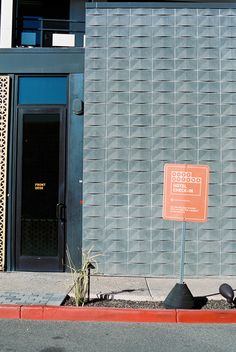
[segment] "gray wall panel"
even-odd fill
[[[176,6],[176,8],[147,7],[127,6],[116,8],[109,3],[107,10],[103,4],[97,8],[87,7],[87,46],[85,52],[85,89],[84,196],[86,207],[84,214],[84,247],[104,254],[100,261],[100,271],[106,274],[127,275],[176,276],[179,272],[181,223],[162,220],[163,167],[165,163],[189,163],[208,164],[211,168],[209,203],[209,218],[206,224],[187,223],[186,262],[186,275],[192,276],[221,275],[235,275],[236,244],[234,240],[236,200],[236,118],[236,73],[236,30],[236,9],[210,8]]]

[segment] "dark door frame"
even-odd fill
[[[60,114],[60,139],[59,153],[60,157],[59,178],[58,203],[65,204],[66,196],[66,150],[66,107],[63,105],[19,105],[17,111],[17,136],[16,177],[16,206],[15,211],[16,217],[14,242],[15,254],[15,270],[42,271],[64,271],[65,253],[65,215],[63,214],[64,219],[58,219],[58,257],[27,257],[20,256],[21,238],[21,225],[20,221],[21,207],[21,196],[22,174],[22,147],[23,125],[23,114],[32,113],[38,114],[47,113],[56,113]],[[65,209],[64,207],[63,211],[65,214]]]

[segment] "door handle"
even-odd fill
[[[62,203],[58,203],[56,206],[56,215],[57,219],[61,221],[62,222],[66,221],[65,220],[65,205]]]

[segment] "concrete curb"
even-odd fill
[[[211,323],[236,323],[236,311],[226,310],[223,311],[219,310],[200,311],[202,310],[184,310],[158,309],[154,310],[144,309],[130,309],[126,308],[122,309],[118,308],[74,307],[65,307],[61,306],[57,307],[53,306],[29,305],[0,305],[0,319],[40,320],[75,321],[106,322],[132,322],[155,323]]]

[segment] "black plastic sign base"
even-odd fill
[[[194,308],[194,299],[189,289],[185,283],[181,284],[182,283],[176,283],[175,285],[168,295],[163,303],[164,303],[165,308],[170,309],[190,309]]]

